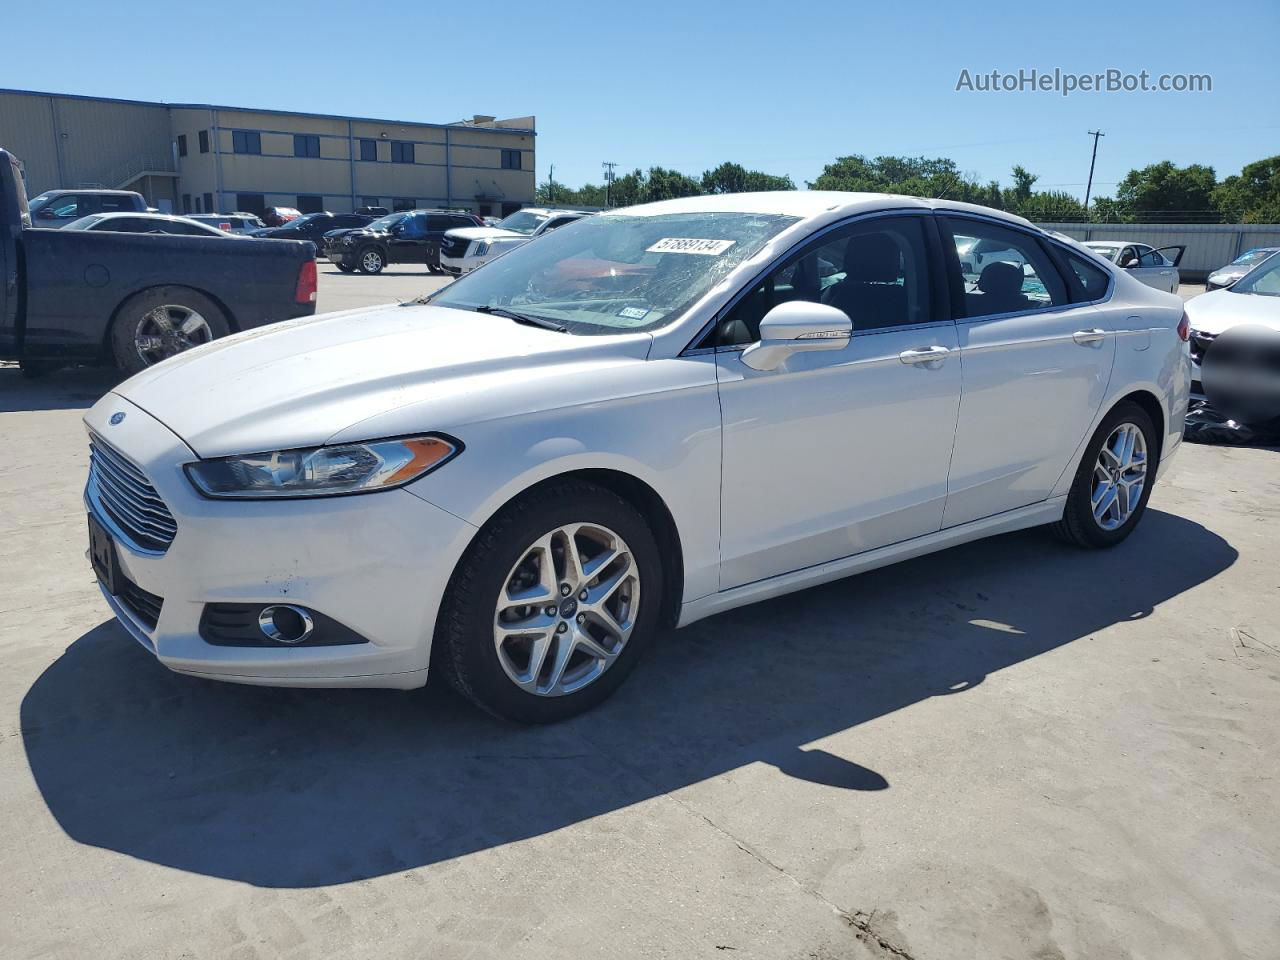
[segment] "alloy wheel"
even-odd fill
[[[538,696],[553,697],[574,693],[595,681],[617,660],[635,627],[641,587],[638,568],[628,544],[612,530],[597,524],[577,523],[559,526],[528,546],[505,580],[496,605],[493,636],[499,662],[509,679],[524,691]]]
[[[1103,530],[1114,530],[1124,525],[1140,504],[1147,477],[1147,444],[1142,430],[1135,423],[1125,422],[1118,425],[1103,444],[1094,467],[1091,491],[1091,506],[1094,519]]]
[[[139,321],[135,330],[134,345],[138,356],[145,365],[149,366],[196,346],[213,340],[213,333],[208,322],[202,315],[188,307],[180,305],[162,305],[149,310]]]
[[[383,264],[381,255],[376,251],[371,250],[365,252],[362,257],[362,265],[365,271],[372,273],[376,273],[381,269]]]

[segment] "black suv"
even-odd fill
[[[425,265],[431,273],[440,273],[439,250],[442,238],[448,230],[465,227],[483,226],[483,220],[475,215],[443,210],[413,210],[393,213],[357,229],[333,230],[326,234],[320,252],[344,272],[380,273],[387,264],[409,263]]]
[[[371,221],[370,217],[358,214],[334,214],[323,212],[303,215],[278,226],[262,228],[248,231],[248,235],[259,238],[310,240],[319,248],[323,237],[329,231],[342,228],[356,228],[368,225]]]

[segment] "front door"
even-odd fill
[[[749,289],[718,325],[717,363],[723,424],[721,589],[727,589],[937,531],[941,525],[961,384],[955,328],[930,284],[932,235],[927,216],[909,215],[860,220],[816,239]],[[759,339],[759,321],[772,306],[790,300],[815,300],[843,309],[851,318],[854,336],[843,350],[796,353],[775,370],[756,371],[741,361],[741,348]]]
[[[388,259],[390,263],[426,263],[427,227],[426,214],[414,214],[405,218],[392,230],[388,248]]]
[[[1137,279],[1153,288],[1176,294],[1178,275],[1172,263],[1166,260],[1160,252],[1144,245],[1138,245],[1135,249],[1137,256],[1137,265],[1128,268],[1128,272]]]
[[[949,480],[944,525],[950,527],[1045,500],[1051,492],[1098,411],[1110,377],[1115,348],[1114,326],[1106,312],[1086,303],[1072,303],[1068,285],[1035,235],[990,221],[951,216],[939,219],[957,236],[978,237],[990,245],[1015,250],[1018,256],[987,264],[978,275],[962,275],[959,253],[949,257],[956,285],[963,287],[956,315],[964,385]],[[1077,299],[1096,299],[1096,293],[1083,293]]]

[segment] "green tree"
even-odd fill
[[[1033,186],[1038,177],[1028,171],[1020,165],[1015,165],[1012,170],[1012,175],[1014,179],[1014,186],[1005,193],[1005,205],[1010,210],[1022,213],[1022,208],[1031,198],[1033,194]]]
[[[1107,197],[1093,197],[1088,213],[1088,221],[1096,223],[1130,223],[1136,220],[1125,204],[1116,199]]]
[[[1280,156],[1274,156],[1245,165],[1240,174],[1227,177],[1212,193],[1211,198],[1213,205],[1225,222],[1242,223],[1280,223]]]
[[[767,174],[759,171],[749,170],[736,163],[726,162],[714,169],[703,173],[701,179],[701,192],[709,194],[718,194],[780,190],[794,190],[795,186],[790,177]]]
[[[1140,220],[1155,214],[1166,220],[1184,217],[1197,221],[1216,218],[1216,211],[1211,201],[1211,195],[1216,185],[1216,178],[1213,168],[1198,164],[1180,167],[1169,161],[1162,161],[1137,170],[1131,170],[1118,185],[1115,199],[1127,207],[1128,211]]]
[[[1069,222],[1081,222],[1086,220],[1084,208],[1080,200],[1068,193],[1057,191],[1033,192],[1015,208],[1015,212],[1031,221],[1046,222],[1064,221]]]

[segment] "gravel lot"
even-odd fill
[[[282,691],[221,685],[169,674],[112,622],[86,562],[82,487],[87,457],[80,415],[115,380],[107,371],[75,369],[32,382],[0,364],[0,704],[0,956],[91,958],[633,958],[1037,958],[1276,958],[1280,949],[1280,451],[1184,446],[1137,533],[1112,552],[1081,553],[1032,530],[959,548],[710,619],[662,638],[616,698],[597,712],[552,728],[520,729],[483,717],[436,683],[419,692]],[[407,298],[439,284],[414,267],[373,278],[321,271],[322,310]]]

